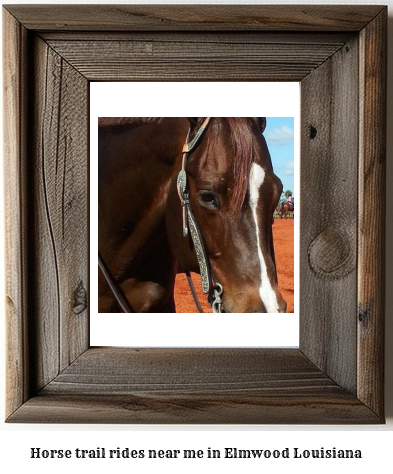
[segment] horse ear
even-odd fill
[[[198,118],[187,118],[193,128],[197,123],[198,119]]]
[[[266,117],[262,117],[258,118],[260,126],[260,129],[262,133],[263,133],[266,127]]]

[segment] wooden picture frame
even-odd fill
[[[29,423],[253,423],[383,423],[384,257],[385,136],[387,6],[212,6],[12,5],[3,7],[4,39],[6,218],[7,260],[7,421]],[[164,81],[299,81],[301,85],[301,137],[300,348],[296,349],[132,349],[90,347],[88,305],[89,81]]]

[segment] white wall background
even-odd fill
[[[78,471],[93,469],[99,473],[115,468],[119,472],[169,470],[174,473],[198,472],[202,469],[211,472],[224,469],[230,472],[245,468],[249,473],[260,472],[266,469],[291,470],[310,473],[316,471],[330,473],[334,468],[341,472],[348,469],[356,469],[362,472],[378,469],[382,472],[392,472],[393,419],[393,267],[390,263],[393,259],[393,197],[389,184],[393,182],[393,133],[387,134],[387,171],[388,193],[387,199],[386,300],[386,408],[387,424],[383,426],[186,426],[114,426],[10,425],[0,422],[0,466],[12,466],[12,470],[30,469],[34,472],[69,472],[71,468]],[[138,449],[172,449],[176,448],[198,449],[234,447],[250,449],[297,447],[308,449],[330,448],[361,449],[363,453],[363,460],[332,460],[328,459],[310,460],[223,460],[159,460],[153,461],[121,460],[33,460],[29,459],[31,447],[73,449],[77,448],[94,449],[99,446],[110,448],[123,447]],[[345,2],[320,0],[319,4],[385,4],[389,6],[388,95],[388,131],[393,129],[393,0],[378,1],[349,1]],[[263,4],[261,1],[213,1],[203,0],[178,2],[169,0],[149,2],[141,0],[134,2],[117,0],[113,2],[84,1],[62,1],[56,3],[82,3],[87,4],[110,3],[166,3]],[[286,1],[268,0],[268,4],[314,4],[306,0]],[[7,0],[7,4],[22,3],[54,3],[54,1],[38,2]],[[0,364],[2,374],[6,355],[2,349]],[[3,408],[4,389],[1,385],[0,403]],[[0,223],[3,224],[3,206],[0,202]],[[0,285],[0,301],[4,301],[3,285]],[[0,228],[0,239],[4,235]],[[5,327],[2,322],[0,332]],[[0,250],[4,245],[0,241]]]

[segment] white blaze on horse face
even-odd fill
[[[279,313],[279,307],[274,289],[272,287],[268,275],[266,262],[261,247],[257,209],[260,194],[260,190],[265,177],[265,170],[259,165],[254,162],[251,168],[249,181],[250,187],[250,204],[255,224],[255,228],[257,240],[257,248],[261,272],[261,283],[259,289],[259,294],[264,305],[267,313]]]

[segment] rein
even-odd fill
[[[221,313],[222,301],[221,296],[224,289],[212,273],[209,260],[207,256],[200,231],[191,209],[187,175],[186,170],[187,159],[192,152],[198,145],[210,121],[208,116],[191,141],[189,141],[191,126],[190,128],[182,152],[183,156],[182,163],[182,168],[178,174],[177,183],[177,188],[182,208],[183,216],[183,236],[191,238],[193,247],[196,253],[197,258],[200,270],[202,289],[203,293],[208,295],[208,301],[211,306],[214,313]],[[135,312],[128,300],[122,291],[120,286],[113,276],[99,253],[99,266],[117,302],[125,313],[133,313]],[[190,273],[187,269],[186,274],[188,283],[195,303],[200,314],[204,312],[199,302]]]
[[[101,256],[99,251],[98,258],[99,266],[115,298],[122,309],[126,313],[135,313],[134,309],[131,306],[127,298],[124,294],[119,285],[115,280],[105,262]]]

